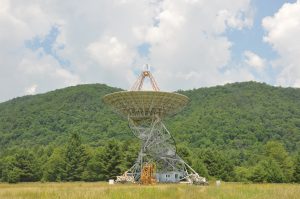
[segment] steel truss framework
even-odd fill
[[[138,122],[128,116],[129,126],[135,136],[141,140],[142,144],[138,157],[135,163],[129,171],[133,175],[135,180],[139,181],[142,168],[144,163],[149,162],[154,162],[156,165],[158,173],[166,173],[173,172],[182,173],[181,177],[178,181],[182,180],[192,175],[198,175],[188,164],[177,155],[176,150],[176,144],[174,139],[161,120],[158,116],[154,116],[151,118],[144,118],[144,120],[139,120]]]

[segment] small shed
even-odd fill
[[[169,182],[174,183],[178,182],[185,176],[184,172],[176,171],[172,171],[170,172],[160,173],[156,173],[156,178],[158,182],[167,182],[165,183]]]

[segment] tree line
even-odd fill
[[[219,179],[227,181],[260,182],[299,182],[300,120],[300,89],[275,87],[255,82],[245,82],[178,92],[189,97],[190,101],[183,111],[173,117],[166,118],[165,123],[175,140],[179,143],[177,148],[179,155],[202,175],[212,179]],[[5,182],[40,181],[91,181],[106,180],[122,173],[132,165],[139,151],[138,139],[134,138],[128,127],[128,122],[117,115],[101,101],[104,95],[121,90],[100,84],[74,86],[38,95],[21,97],[0,104],[0,179]],[[77,137],[69,136],[68,132],[77,132]]]
[[[114,178],[130,168],[133,165],[139,150],[139,143],[127,141],[123,142],[115,140],[110,140],[103,146],[97,147],[93,147],[83,144],[79,135],[73,132],[70,136],[66,144],[60,147],[54,146],[27,148],[22,149],[18,148],[12,149],[1,155],[0,160],[0,181],[10,183],[44,181],[54,182],[69,181],[102,181]],[[288,153],[283,144],[277,141],[269,141],[262,147],[260,151],[253,152],[245,161],[240,161],[243,157],[237,158],[234,151],[224,151],[212,148],[193,148],[180,144],[177,148],[179,155],[187,162],[202,176],[212,179],[220,179],[226,181],[251,182],[259,183],[264,182],[281,183],[300,182],[300,152],[296,153],[292,155]]]
[[[72,134],[67,142],[68,143],[61,147],[53,147],[49,146],[45,148],[35,149],[18,149],[10,151],[6,156],[0,159],[0,181],[13,183],[18,182],[24,182],[47,181],[53,182],[68,181],[101,181],[116,177],[126,170],[134,161],[137,148],[137,144],[121,143],[113,140],[109,142],[104,147],[92,148],[86,145],[83,145],[78,134]]]

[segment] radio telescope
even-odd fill
[[[114,109],[120,115],[128,119],[129,126],[135,136],[141,140],[141,148],[135,163],[123,176],[118,176],[116,181],[123,182],[141,182],[141,177],[145,168],[152,164],[157,171],[150,176],[155,179],[156,182],[178,182],[186,180],[191,183],[200,184],[205,184],[206,182],[205,178],[199,176],[176,152],[176,144],[174,139],[162,121],[166,117],[174,115],[183,109],[189,101],[188,97],[181,94],[160,91],[158,86],[148,67],[143,71],[142,71],[139,77],[132,87],[130,91],[124,91],[112,93],[103,97],[104,102]],[[153,91],[146,91],[142,90],[143,85],[145,78],[149,78]]]

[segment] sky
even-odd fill
[[[149,64],[152,72],[161,90],[171,91],[213,86],[236,82],[252,81],[263,82],[276,86],[289,87],[300,87],[300,0],[151,0],[87,0],[83,1],[65,0],[0,0],[0,102],[24,95],[32,95],[79,84],[98,83],[104,83],[108,85],[125,89],[129,89],[136,79],[145,64]]]

